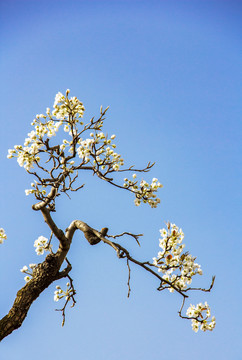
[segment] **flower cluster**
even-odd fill
[[[67,288],[66,291],[62,290],[60,286],[58,285],[57,284],[56,289],[54,293],[54,301],[56,301],[56,302],[65,297],[65,300],[68,301],[69,301],[74,294],[74,290],[72,286],[71,286],[69,282],[66,283]]]
[[[82,103],[75,97],[68,99],[69,90],[67,90],[66,97],[60,92],[55,96],[54,109],[51,115],[50,108],[46,108],[46,115],[42,114],[37,114],[35,119],[30,124],[36,128],[30,132],[24,143],[24,147],[21,145],[14,146],[14,149],[9,149],[7,157],[10,158],[16,157],[20,166],[25,168],[28,171],[34,167],[34,163],[38,163],[41,159],[38,155],[40,151],[44,146],[44,137],[49,138],[56,135],[56,133],[61,125],[65,122],[72,125],[78,122],[79,118],[82,118],[85,109]]]
[[[121,155],[117,153],[112,149],[115,149],[117,145],[111,142],[117,137],[113,134],[110,138],[109,140],[107,136],[105,136],[103,132],[96,133],[96,134],[92,133],[89,135],[94,138],[94,143],[99,145],[98,146],[94,155],[94,159],[93,163],[94,167],[101,167],[102,170],[111,172],[112,171],[117,171],[121,168],[120,167],[124,165],[124,160],[121,156]]]
[[[52,247],[53,246],[48,244],[48,239],[43,236],[39,236],[38,239],[36,239],[34,243],[34,247],[36,247],[35,252],[36,250],[37,255],[43,255],[45,250],[51,252]]]
[[[206,330],[212,331],[214,328],[216,324],[216,320],[214,316],[211,319],[211,313],[209,305],[208,305],[206,301],[204,304],[202,303],[197,304],[197,306],[191,304],[186,313],[189,318],[192,318],[192,328],[196,333],[199,329],[199,325],[202,331],[208,331]]]
[[[55,123],[52,121],[47,121],[44,125],[40,119],[42,118],[46,118],[46,116],[42,114],[38,114],[40,115],[36,115],[36,119],[34,119],[31,125],[35,125],[35,129],[28,133],[28,137],[25,139],[24,146],[20,145],[15,145],[13,150],[9,148],[7,158],[11,158],[16,157],[19,165],[24,168],[28,171],[35,166],[33,165],[39,162],[40,158],[38,155],[41,149],[44,145],[43,139],[46,134],[49,138],[54,135],[58,129],[61,123]]]
[[[160,182],[159,183],[157,178],[153,178],[151,184],[147,183],[145,180],[141,180],[140,185],[136,185],[139,183],[135,180],[137,176],[136,174],[132,174],[134,175],[132,176],[134,180],[129,180],[128,178],[124,178],[124,185],[123,183],[124,188],[130,189],[135,195],[135,200],[134,202],[137,207],[141,204],[141,200],[144,203],[148,203],[151,207],[152,208],[156,208],[157,206],[160,202],[160,200],[155,193],[158,189],[163,187],[163,186]]]
[[[78,122],[79,119],[83,117],[85,109],[82,102],[79,101],[76,97],[72,97],[68,100],[68,95],[70,91],[68,88],[66,92],[66,97],[60,92],[56,95],[54,105],[54,109],[52,113],[52,116],[54,116],[58,119],[62,120],[67,119],[69,119],[69,115],[75,123]],[[83,125],[82,121],[80,125]]]
[[[28,267],[26,265],[22,267],[24,268],[20,269],[21,272],[27,274],[24,278],[25,282],[29,282],[31,279],[33,275],[33,271],[36,267],[38,265],[34,264],[29,264],[29,268],[31,269],[28,269]]]
[[[121,188],[125,188],[135,194],[135,205],[139,206],[141,202],[148,203],[152,208],[156,208],[160,202],[155,193],[162,186],[155,177],[150,184],[143,180],[137,186],[137,182],[126,179],[123,186],[117,185],[113,183],[111,178],[106,176],[110,173],[124,171],[131,171],[131,167],[127,169],[120,169],[124,164],[124,160],[121,155],[115,152],[116,144],[113,142],[116,137],[114,134],[109,137],[102,132],[104,116],[108,108],[104,109],[100,109],[101,116],[97,120],[91,119],[89,123],[85,124],[81,121],[83,117],[85,109],[82,102],[75,97],[68,98],[70,90],[68,89],[65,96],[60,92],[56,95],[52,111],[48,107],[45,114],[37,114],[31,125],[35,128],[28,135],[23,145],[17,145],[12,149],[8,149],[8,158],[16,157],[20,166],[25,168],[29,172],[37,177],[37,181],[31,184],[32,189],[25,189],[25,195],[34,194],[37,200],[44,200],[47,192],[46,188],[63,186],[62,191],[76,191],[71,187],[78,175],[78,171],[82,169],[91,170],[100,178],[107,181]],[[55,145],[50,143],[50,138],[56,135],[62,125],[63,131],[69,134],[70,138],[61,140]],[[88,130],[92,131],[87,138],[80,136]],[[152,167],[148,165],[146,169],[136,171],[147,171]],[[31,170],[34,166],[41,174]],[[48,175],[46,180],[42,178],[43,173]],[[69,186],[64,183],[69,180]],[[76,169],[77,174],[72,176]],[[85,167],[86,163],[90,166]],[[137,176],[134,173],[133,178]]]
[[[3,228],[0,228],[0,244],[2,244],[4,240],[8,239],[7,238],[7,234],[6,236],[5,232]]]
[[[84,124],[79,119],[83,117],[85,109],[82,102],[81,102],[75,97],[67,98],[70,91],[68,88],[65,96],[60,92],[56,95],[54,103],[54,109],[51,113],[50,108],[46,108],[46,115],[42,114],[37,114],[31,125],[35,127],[35,129],[28,133],[28,137],[25,139],[24,146],[20,145],[14,146],[14,149],[9,149],[7,157],[10,158],[16,157],[20,166],[23,167],[28,171],[35,166],[33,164],[38,164],[40,160],[39,153],[47,150],[43,149],[46,144],[46,140],[54,136],[55,136],[61,125],[64,125],[64,131],[69,133],[72,138],[77,135],[77,123]],[[101,165],[103,170],[107,166],[111,166],[114,170],[118,170],[123,163],[121,156],[115,153],[108,147],[109,143],[113,149],[117,146],[110,142],[116,137],[113,134],[109,140],[102,132],[99,132],[103,125],[103,121],[99,120],[94,127],[95,133],[90,134],[93,139],[78,139],[77,144],[80,145],[76,150],[79,157],[86,163],[90,161],[90,155],[92,155],[94,168],[97,164]],[[59,147],[62,152],[68,147],[70,153],[74,153],[73,140],[69,141],[64,139]],[[34,193],[38,195],[38,191],[33,189],[26,189],[26,195]],[[97,144],[101,144],[96,152],[91,150],[94,143]],[[64,165],[61,167],[66,170],[66,166]],[[104,114],[108,108],[103,113],[101,108],[101,114]],[[100,155],[106,155],[101,159]],[[62,159],[64,161],[64,155]]]
[[[193,276],[197,274],[202,275],[202,271],[200,265],[195,262],[196,258],[191,255],[187,252],[186,253],[182,253],[185,246],[182,242],[184,238],[184,233],[174,224],[167,223],[167,229],[160,229],[161,237],[159,241],[159,245],[163,251],[158,251],[158,257],[153,257],[153,263],[158,269],[158,271],[164,274],[162,277],[164,280],[170,282],[173,286],[168,285],[164,286],[169,289],[170,292],[174,292],[174,289],[184,290],[188,287],[186,286],[191,284]]]
[[[9,148],[7,157],[10,158],[17,157],[17,161],[20,166],[25,168],[28,172],[33,166],[34,162],[38,162],[41,158],[39,156],[35,156],[39,153],[38,152],[42,145],[36,142],[31,145],[32,146],[26,147],[21,146],[23,145],[16,145],[15,144],[14,149],[10,149]]]
[[[62,121],[55,121],[50,118],[50,120],[46,120],[48,116],[41,114],[37,114],[36,117],[30,125],[35,126],[35,130],[32,130],[28,135],[29,137],[25,139],[25,144],[23,145],[28,146],[31,142],[41,144],[45,135],[47,138],[51,138],[52,136],[56,136],[56,134],[63,123]],[[47,108],[47,113],[49,109],[50,108]]]
[[[93,139],[87,139],[85,140],[79,139],[78,144],[80,145],[77,149],[77,151],[79,158],[83,159],[85,163],[88,163],[90,160],[90,156],[92,152],[92,148],[94,141]]]

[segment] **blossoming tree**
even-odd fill
[[[67,194],[73,191],[78,191],[84,185],[75,186],[81,171],[88,171],[102,180],[122,190],[126,190],[134,195],[134,202],[137,207],[143,202],[155,209],[160,201],[157,195],[157,190],[162,186],[156,177],[149,183],[144,180],[138,181],[138,175],[149,171],[154,164],[149,163],[144,169],[137,169],[133,166],[125,167],[123,157],[115,151],[115,134],[109,138],[102,130],[107,109],[100,108],[100,115],[97,119],[93,118],[87,123],[83,122],[84,108],[83,103],[75,97],[70,97],[67,89],[65,96],[60,92],[56,95],[53,112],[48,107],[45,114],[38,114],[31,124],[34,128],[25,140],[24,145],[17,145],[9,151],[8,158],[16,158],[19,165],[25,169],[34,179],[30,189],[25,190],[26,195],[33,195],[36,201],[32,209],[41,213],[50,230],[50,239],[40,236],[34,243],[37,255],[42,255],[47,252],[45,260],[38,264],[24,265],[20,272],[26,273],[25,280],[26,284],[18,291],[14,302],[8,314],[0,320],[0,341],[22,325],[32,303],[48,286],[59,279],[66,278],[67,282],[65,291],[58,284],[54,293],[54,301],[63,301],[62,314],[62,325],[64,325],[66,305],[70,302],[74,306],[76,293],[70,273],[72,266],[67,257],[75,231],[80,230],[91,246],[101,242],[111,246],[120,259],[126,259],[128,271],[128,297],[130,293],[130,263],[143,268],[158,280],[158,291],[168,290],[180,294],[182,301],[178,314],[182,318],[191,320],[193,329],[196,333],[199,328],[204,331],[211,330],[215,327],[215,318],[210,316],[210,308],[207,302],[189,306],[184,316],[184,306],[190,292],[197,290],[208,292],[213,288],[214,276],[208,289],[197,288],[191,287],[192,280],[195,275],[202,275],[201,266],[195,262],[196,258],[184,250],[185,246],[183,243],[184,235],[181,229],[174,224],[168,222],[166,228],[160,230],[159,251],[157,256],[150,261],[140,261],[131,256],[128,250],[119,244],[116,239],[123,236],[132,236],[139,245],[140,234],[134,234],[129,232],[113,235],[108,235],[108,228],[104,227],[99,231],[80,220],[73,220],[65,230],[58,227],[52,217],[52,212],[56,211],[56,198],[63,193]],[[130,177],[121,178],[121,182],[116,182],[113,178],[113,173],[132,173]],[[53,140],[59,130],[66,132],[66,138],[56,144]],[[1,227],[0,232],[0,243],[7,239],[5,231]],[[53,240],[58,242],[58,250],[53,252],[52,244]]]

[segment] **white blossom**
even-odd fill
[[[34,247],[36,247],[36,248],[35,252],[36,250],[37,255],[43,255],[44,253],[44,251],[50,251],[51,249],[51,245],[48,245],[48,239],[43,236],[39,236],[37,240],[36,239],[34,243]]]
[[[189,318],[192,318],[191,321],[192,328],[196,333],[199,329],[199,325],[201,330],[205,332],[206,330],[212,331],[214,328],[216,324],[216,320],[214,316],[211,319],[211,313],[210,308],[207,302],[203,303],[205,304],[201,303],[197,304],[196,306],[191,304],[186,313]]]
[[[129,180],[128,178],[124,178],[124,182],[123,187],[130,189],[135,195],[135,205],[138,206],[143,202],[144,203],[148,203],[151,207],[152,208],[156,208],[159,203],[160,203],[160,199],[156,196],[155,191],[156,193],[158,189],[162,187],[162,186],[155,177],[152,181],[151,184],[150,184],[143,179],[144,180],[141,180],[139,185],[138,187],[136,179],[137,175],[135,174],[132,175],[133,180]]]
[[[34,269],[37,265],[35,264],[31,264],[33,263],[29,264],[30,269]]]
[[[6,241],[7,237],[7,236],[3,228],[0,228],[0,244],[2,244],[5,239]]]
[[[72,286],[71,286],[69,282],[66,283],[66,287],[67,287],[65,291],[61,289],[62,288],[58,285],[56,286],[56,290],[54,292],[54,301],[58,302],[61,299],[65,297],[66,301],[69,301],[72,295],[74,295],[74,290]]]
[[[153,258],[153,264],[158,268],[158,272],[163,272],[163,279],[172,283],[173,287],[166,284],[166,286],[170,292],[174,292],[174,287],[179,290],[183,290],[187,289],[187,286],[191,284],[193,275],[194,276],[197,274],[201,275],[202,271],[200,265],[195,262],[196,258],[187,252],[184,253],[183,250],[186,246],[182,242],[184,238],[184,234],[182,229],[177,228],[179,227],[174,224],[167,223],[167,229],[164,228],[160,230],[161,237],[159,240],[159,247],[163,250],[158,252],[158,257]]]
[[[33,276],[33,271],[36,267],[38,265],[34,264],[29,264],[29,268],[31,269],[28,269],[28,267],[26,265],[22,267],[24,268],[20,269],[21,272],[26,274],[28,275],[24,277],[25,282],[29,282]]]
[[[23,266],[23,268],[19,271],[24,272],[28,271],[28,267],[26,266],[27,265]]]

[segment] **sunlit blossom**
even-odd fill
[[[0,244],[2,244],[5,239],[6,241],[7,237],[7,236],[3,228],[0,228]]]

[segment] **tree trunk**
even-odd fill
[[[38,296],[54,281],[61,277],[59,272],[60,264],[58,256],[53,254],[49,254],[44,261],[36,267],[33,271],[33,278],[22,288],[17,292],[16,298],[12,307],[7,315],[3,317],[0,321],[0,341],[22,325],[23,322],[27,315],[29,309],[31,305]]]

